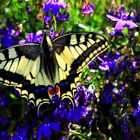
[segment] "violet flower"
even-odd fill
[[[49,14],[48,16],[44,16],[44,21],[47,25],[52,19],[50,15]]]
[[[52,10],[52,13],[55,14],[59,13],[60,9],[68,8],[67,4],[62,0],[48,0],[45,4],[44,2],[43,9],[45,12],[50,12],[48,11]]]
[[[1,133],[0,140],[8,140],[8,133],[6,131],[2,131]]]
[[[113,15],[108,14],[107,17],[108,18],[112,21],[117,22],[114,28],[115,31],[121,31],[125,28],[123,27],[126,27],[130,29],[136,28],[137,26],[133,21],[134,18],[133,18],[129,16],[131,14],[127,13],[124,13],[125,8],[122,6],[122,8],[120,10],[120,15],[117,17],[116,17]]]
[[[58,14],[56,15],[56,19],[59,21],[65,21],[69,18],[69,14],[67,13],[63,14]]]
[[[81,10],[82,10],[82,14],[90,14],[94,12],[95,8],[94,4],[91,2],[89,3],[91,4],[87,4],[87,2],[85,0],[84,3]]]
[[[62,30],[58,33],[55,32],[53,28],[50,28],[50,32],[49,33],[52,40],[60,35],[64,34],[64,31]]]
[[[49,122],[51,123],[47,123],[40,125],[38,133],[38,138],[37,136],[38,140],[40,140],[42,137],[43,136],[46,138],[50,138],[52,134],[52,131],[59,132],[60,130],[60,125],[58,123],[54,122]]]
[[[19,44],[23,44],[33,42],[40,43],[42,39],[43,33],[40,31],[36,32],[38,33],[28,33],[27,36],[26,40],[21,40],[20,39]]]
[[[104,71],[105,71],[109,72],[106,74],[110,75],[112,74],[116,76],[117,75],[121,73],[124,68],[126,68],[127,64],[128,66],[127,60],[127,56],[122,55],[124,56],[122,56],[119,54],[114,55],[110,54],[107,55],[106,56],[105,54],[104,59],[100,59],[102,58],[98,57],[98,60],[102,62],[101,63],[99,66],[99,70],[100,69]]]
[[[49,1],[44,3],[43,6],[43,11],[45,12],[44,21],[46,24],[52,25],[52,21],[61,21],[59,22],[66,21],[69,17],[69,15],[66,11],[66,10],[68,7],[66,3],[62,0],[49,0]]]
[[[82,106],[86,106],[88,102],[87,90],[86,89],[84,86],[78,86],[77,91],[75,95],[75,103],[78,105]]]
[[[10,21],[8,19],[6,23],[7,28],[5,29],[0,29],[0,33],[2,46],[7,47],[8,47],[18,44],[18,37],[17,39],[18,35],[19,37],[20,31],[15,28],[15,27],[10,25]]]
[[[104,103],[111,104],[112,102],[112,96],[113,84],[110,82],[108,82],[104,87],[104,94],[102,100]]]
[[[100,63],[99,68],[100,69],[104,71],[110,71],[110,69],[114,68],[114,67],[116,63],[114,58],[113,57],[113,56],[110,57],[106,55],[105,57],[104,55],[104,60],[99,57],[98,58],[99,61],[101,61],[101,65]]]
[[[21,128],[17,127],[17,129],[16,133],[12,134],[11,133],[10,139],[17,140],[28,140],[27,137],[27,135],[29,127],[27,126],[23,127],[25,128]]]
[[[71,109],[66,112],[65,116],[67,121],[70,122],[79,122],[83,116],[84,118],[88,113],[87,108],[84,106],[78,106],[76,107]]]
[[[88,64],[89,69],[93,69],[95,67],[95,63],[96,62],[92,61]]]

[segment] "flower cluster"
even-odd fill
[[[86,15],[93,13],[95,9],[95,7],[93,3],[91,1],[89,5],[87,2],[87,0],[85,0],[83,4],[82,9],[81,9],[83,14],[88,14]]]
[[[43,4],[43,10],[46,14],[44,17],[44,22],[47,24],[54,22],[55,22],[55,20],[58,22],[66,21],[68,19],[69,15],[70,14],[66,13],[66,8],[67,10],[68,6],[63,0],[49,0]],[[53,14],[53,16],[50,15]],[[59,12],[62,11],[64,12]]]
[[[20,39],[19,44],[32,43],[40,43],[42,39],[43,34],[42,31],[38,31],[37,33],[28,33],[26,39],[27,40],[21,40]]]
[[[116,36],[121,35],[122,30],[126,27],[129,29],[133,29],[137,28],[137,24],[134,22],[136,22],[137,14],[135,11],[133,11],[129,13],[127,12],[128,13],[123,12],[125,11],[125,7],[123,5],[119,8],[121,9],[116,9],[116,10],[112,7],[111,11],[110,12],[107,16],[108,19],[114,22],[116,22],[116,24],[114,28],[115,33],[112,34],[112,31],[111,34],[111,35]]]
[[[4,29],[0,29],[1,43],[3,47],[9,47],[14,45],[18,43],[18,39],[17,38],[20,34],[20,30],[16,29],[15,27],[10,24],[10,20],[7,20],[6,24],[6,28]]]

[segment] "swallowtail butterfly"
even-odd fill
[[[69,100],[72,105],[74,105],[74,92],[76,91],[76,87],[79,83],[80,79],[79,78],[82,72],[86,65],[88,65],[90,61],[95,59],[98,55],[105,51],[108,47],[108,43],[107,39],[103,36],[99,34],[91,32],[92,33],[70,33],[62,35],[58,37],[53,40],[51,40],[48,34],[44,32],[43,38],[41,44],[33,43],[29,43],[21,45],[16,45],[4,50],[0,50],[0,83],[7,86],[14,86],[15,90],[19,91],[21,97],[25,98],[37,108],[37,113],[39,114],[40,107],[45,104],[52,105],[57,98],[59,103],[60,102],[66,99]]]

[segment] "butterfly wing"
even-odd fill
[[[74,95],[74,93],[76,90],[76,85],[78,85],[80,80],[79,78],[82,71],[85,67],[85,66],[89,64],[90,61],[95,59],[98,55],[105,51],[109,47],[107,39],[103,36],[99,34],[95,33],[91,32],[93,33],[75,33],[65,34],[61,36],[60,36],[52,41],[53,45],[53,50],[54,48],[56,58],[59,66],[59,75],[61,91],[61,96],[62,100],[66,98],[69,98],[74,105],[73,99]]]
[[[51,42],[49,38],[43,39],[42,43],[41,45],[37,44],[31,44],[33,43],[23,45],[19,45],[0,51],[0,82],[5,85],[10,86],[14,86],[16,90],[20,92],[21,96],[26,98],[30,102],[38,109],[38,115],[40,108],[43,104],[51,104],[51,98],[48,93],[48,87],[52,85],[56,87],[56,83],[60,87],[61,95],[60,94],[61,100],[67,99],[70,100],[72,104],[74,104],[73,97],[76,90],[76,86],[79,82],[79,76],[84,68],[90,61],[94,59],[101,53],[105,51],[108,47],[108,43],[106,39],[102,36],[98,34],[94,33],[75,33],[71,34],[66,34],[58,37]],[[47,47],[53,46],[52,50]]]
[[[50,102],[49,97],[43,94],[41,96],[35,93],[42,89],[43,91],[42,87],[46,88],[47,86],[51,84],[45,72],[44,71],[42,64],[42,59],[41,50],[39,44],[29,43],[30,44],[21,45],[17,45],[0,51],[0,83],[7,86],[14,86],[14,87],[18,92],[19,90],[20,95],[25,98],[35,106],[39,106],[43,102],[50,104]]]
[[[31,66],[32,68],[33,63],[29,62],[29,60],[33,61],[39,56],[39,52],[38,45],[36,44],[28,44],[24,45],[17,45],[7,49],[1,50],[0,51],[0,82],[5,85],[10,85],[14,86],[23,81],[26,76],[25,70],[28,68],[29,63],[31,63],[30,67]]]

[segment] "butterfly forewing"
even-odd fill
[[[76,92],[76,87],[79,83],[80,79],[79,76],[86,65],[88,65],[90,61],[95,59],[98,55],[105,51],[109,46],[108,47],[108,42],[106,38],[99,34],[95,33],[71,33],[69,34],[65,34],[61,36],[60,36],[52,41],[53,45],[53,48],[55,52],[56,57],[59,67],[59,76],[60,80],[67,79],[62,82],[64,83],[68,81],[69,81],[69,90],[61,93],[62,95],[61,94],[62,99],[66,98],[70,98],[72,100],[75,90]],[[65,91],[66,86],[64,86],[60,89],[63,91],[63,87]]]
[[[54,40],[53,39],[53,44],[54,50],[56,53],[57,58],[62,62],[59,62],[59,66],[68,74],[67,72],[70,72],[70,70],[74,70],[78,72],[81,72],[90,61],[94,59],[100,54],[105,51],[108,47],[108,42],[106,38],[96,33],[75,33],[74,34],[70,33],[71,34],[67,34],[60,36]]]
[[[31,61],[35,61],[34,60],[38,55],[39,57],[39,52],[35,49],[33,48],[37,48],[38,45],[32,44],[29,44],[25,45],[17,45],[0,51],[0,81],[2,84],[9,85],[17,85],[17,84],[22,82],[26,76],[24,72],[26,71],[27,75],[27,69],[29,66],[29,62],[32,65]],[[38,52],[35,56],[35,51]]]

